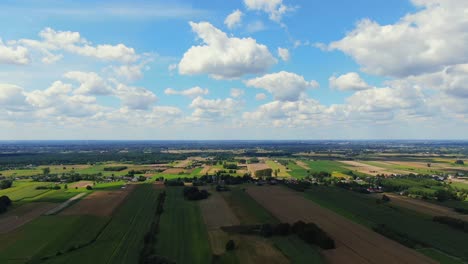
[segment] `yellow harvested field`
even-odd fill
[[[191,159],[187,159],[182,161],[177,162],[176,166],[175,164],[174,167],[175,168],[184,168],[190,165],[192,161]]]
[[[278,168],[279,170],[278,177],[290,177],[290,175],[287,171],[286,167],[280,163],[274,160],[267,160],[266,163],[269,167],[273,169],[273,174],[274,176],[274,170],[275,172]]]
[[[363,163],[356,161],[339,161],[342,163],[348,165],[348,169],[353,170],[370,175],[377,176],[375,175],[381,174],[385,175],[398,174],[409,174],[410,172],[399,170],[392,170],[385,168],[375,166]]]
[[[212,166],[206,165],[204,165],[202,170],[201,170],[199,174],[202,175],[204,175],[210,171],[211,167]]]
[[[423,255],[379,234],[365,227],[355,223],[305,198],[300,194],[282,187],[276,186],[267,188],[261,187],[249,187],[247,191],[253,198],[273,214],[277,218],[283,222],[293,223],[299,220],[316,223],[335,240],[336,245],[336,249],[330,250],[324,250],[323,253],[328,263],[373,263],[377,264],[396,263],[437,263]]]
[[[33,220],[41,215],[57,206],[58,205],[54,203],[36,202],[25,204],[13,210],[9,211],[0,217],[0,234],[8,233],[29,222]]]
[[[185,173],[185,170],[181,168],[170,168],[165,170],[161,173],[168,174],[174,174]]]
[[[252,173],[253,175],[255,172],[256,171],[266,169],[272,168],[271,167],[264,163],[252,163],[247,165],[248,171]]]

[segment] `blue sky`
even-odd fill
[[[343,1],[243,0],[221,1],[95,1],[24,1],[1,1],[0,6],[0,115],[0,139],[393,139],[422,138],[465,139],[468,131],[468,90],[465,83],[468,78],[468,30],[463,26],[468,5],[455,0]]]

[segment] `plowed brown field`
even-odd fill
[[[410,264],[425,263],[435,263],[434,261],[415,251],[382,236],[365,227],[355,223],[325,208],[321,207],[313,202],[305,198],[299,193],[280,187],[277,186],[273,187],[249,187],[247,192],[256,200],[277,218],[284,222],[294,223],[299,220],[307,222],[314,222],[329,234],[336,241],[336,249],[323,251],[324,255],[329,263],[384,263],[406,263]]]
[[[62,215],[86,215],[107,216],[111,215],[113,212],[122,202],[133,189],[134,189],[135,185],[128,185],[125,190],[111,191],[97,191],[87,196],[81,200],[77,203],[65,209],[58,214]]]
[[[54,203],[37,202],[25,204],[15,209],[8,212],[0,218],[0,234],[7,233],[14,230],[19,227],[33,220],[49,210],[50,210],[58,205]]]

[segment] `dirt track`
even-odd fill
[[[58,205],[54,203],[36,202],[25,204],[15,209],[8,212],[0,218],[0,234],[7,233],[14,230],[23,225],[33,220],[49,210],[57,206]]]
[[[306,199],[299,193],[280,187],[276,186],[274,187],[251,187],[247,190],[250,195],[261,204],[275,216],[282,221],[291,223],[301,220],[308,222],[314,222],[326,231],[335,240],[337,248],[333,250],[323,251],[324,255],[329,263],[406,263],[410,264],[425,263],[436,263],[422,254],[403,246],[341,216]]]

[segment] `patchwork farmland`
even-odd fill
[[[79,163],[72,160],[69,164],[41,163],[3,167],[0,171],[1,182],[0,197],[9,197],[8,207],[0,216],[0,263],[220,263],[463,263],[468,261],[466,246],[468,237],[463,228],[468,219],[468,180],[465,174],[464,159],[414,155],[402,158],[397,156],[365,154],[359,158],[346,158],[344,154],[301,153],[283,155],[271,150],[222,152],[209,153],[201,150],[176,153],[165,153],[158,159],[140,163],[126,160]]]

